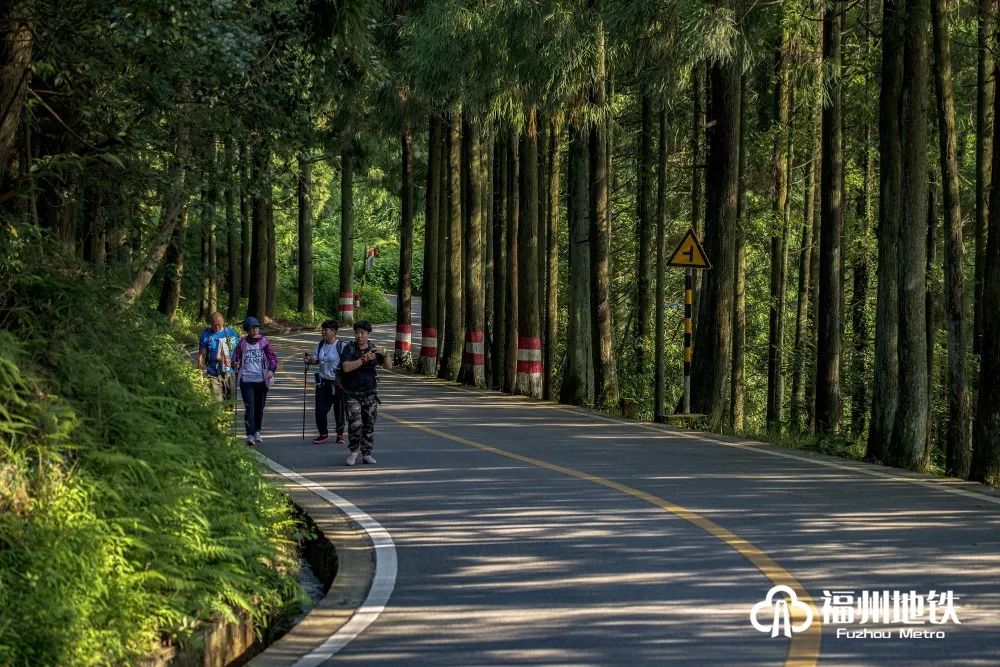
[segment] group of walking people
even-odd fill
[[[374,435],[379,399],[377,391],[377,367],[392,369],[392,356],[369,340],[372,328],[370,322],[362,320],[353,324],[354,340],[349,342],[337,340],[338,321],[330,319],[322,323],[322,337],[312,354],[306,353],[303,358],[305,364],[319,366],[315,376],[316,386],[315,417],[318,435],[312,442],[321,445],[329,440],[328,413],[333,407],[336,427],[336,442],[343,443],[344,421],[348,424],[348,454],[345,461],[348,466],[356,465],[360,455],[361,463],[374,464]]]
[[[322,323],[322,336],[313,352],[304,354],[303,361],[306,366],[315,366],[315,419],[318,435],[312,442],[318,445],[327,443],[331,437],[328,417],[332,407],[334,414],[336,443],[344,443],[345,421],[347,425],[349,451],[345,463],[351,466],[357,463],[374,464],[374,435],[379,399],[377,391],[377,367],[392,369],[392,356],[369,340],[372,327],[369,321],[359,321],[353,325],[354,341],[337,340],[339,323],[331,318]],[[263,444],[261,431],[267,394],[273,383],[278,364],[278,358],[269,340],[260,333],[261,323],[254,317],[247,317],[243,323],[245,334],[241,339],[232,328],[226,326],[221,313],[212,313],[211,324],[200,336],[198,364],[219,400],[231,400],[238,386],[245,407],[244,420],[247,445]]]
[[[198,363],[217,398],[224,401],[233,399],[235,388],[239,388],[245,409],[244,421],[247,445],[263,444],[261,431],[267,393],[273,383],[279,360],[268,339],[260,333],[261,323],[254,317],[247,317],[243,324],[245,335],[241,338],[232,328],[225,326],[223,314],[216,312],[210,316],[211,326],[201,333],[199,344],[199,358]]]

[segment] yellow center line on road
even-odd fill
[[[822,623],[816,611],[814,602],[803,585],[761,549],[733,532],[691,510],[639,489],[589,473],[487,445],[394,416],[382,410],[381,415],[401,425],[412,428],[486,452],[610,488],[656,506],[702,529],[740,554],[762,573],[775,585],[785,585],[795,591],[799,600],[813,609],[813,621],[810,627],[798,634],[793,634],[785,662],[786,666],[804,667],[815,665],[819,656]],[[789,605],[793,625],[800,624],[805,618],[799,616],[795,605]]]
[[[741,536],[694,511],[639,489],[592,474],[484,444],[395,416],[382,409],[381,415],[398,424],[499,456],[603,486],[636,498],[670,513],[702,529],[740,554],[765,576],[774,585],[784,585],[796,592],[799,601],[807,605],[812,611],[812,622],[809,627],[798,633],[793,632],[784,664],[788,667],[811,667],[817,664],[819,658],[822,628],[822,621],[815,604],[805,587],[792,575],[761,549]],[[797,605],[788,605],[792,625],[799,625],[805,620]],[[285,370],[278,373],[297,382],[297,378]],[[393,373],[402,377],[403,373]]]

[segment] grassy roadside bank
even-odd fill
[[[109,296],[118,292],[80,269],[64,269],[59,274],[10,276],[0,287],[0,665],[132,663],[161,641],[189,641],[199,622],[246,612],[259,624],[300,595],[296,579],[298,526],[283,497],[264,481],[248,451],[229,439],[227,416],[206,390],[167,324],[143,309],[126,307]]]

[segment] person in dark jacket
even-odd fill
[[[392,368],[392,357],[383,349],[372,343],[369,338],[372,328],[370,322],[362,320],[354,324],[355,340],[344,348],[341,355],[342,382],[347,403],[347,411],[350,452],[346,459],[346,465],[355,465],[360,454],[363,464],[376,464],[373,454],[375,428],[377,417],[377,408],[379,401],[377,393],[377,369],[379,365],[388,370]]]

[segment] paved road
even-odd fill
[[[976,493],[974,485],[942,481],[749,443],[681,433],[493,393],[474,392],[413,376],[385,374],[379,382],[382,399],[374,466],[345,467],[343,447],[312,445],[301,439],[301,354],[317,337],[311,333],[272,339],[286,370],[268,402],[263,454],[352,502],[382,524],[396,542],[399,578],[382,614],[332,660],[337,663],[382,665],[583,664],[891,664],[1000,665],[1000,497]],[[907,609],[892,593],[924,595],[921,620],[929,619],[928,592],[952,591],[958,623],[909,626],[946,633],[944,639],[899,638],[901,624],[821,623],[824,591],[850,591],[856,601],[869,591],[889,592],[889,612]],[[812,596],[816,617],[809,629],[789,639],[760,632],[750,625],[751,609],[778,583]],[[845,632],[890,631],[892,638],[846,638]],[[757,618],[768,629],[779,607],[766,605]],[[384,325],[372,337],[391,346],[392,328]]]

